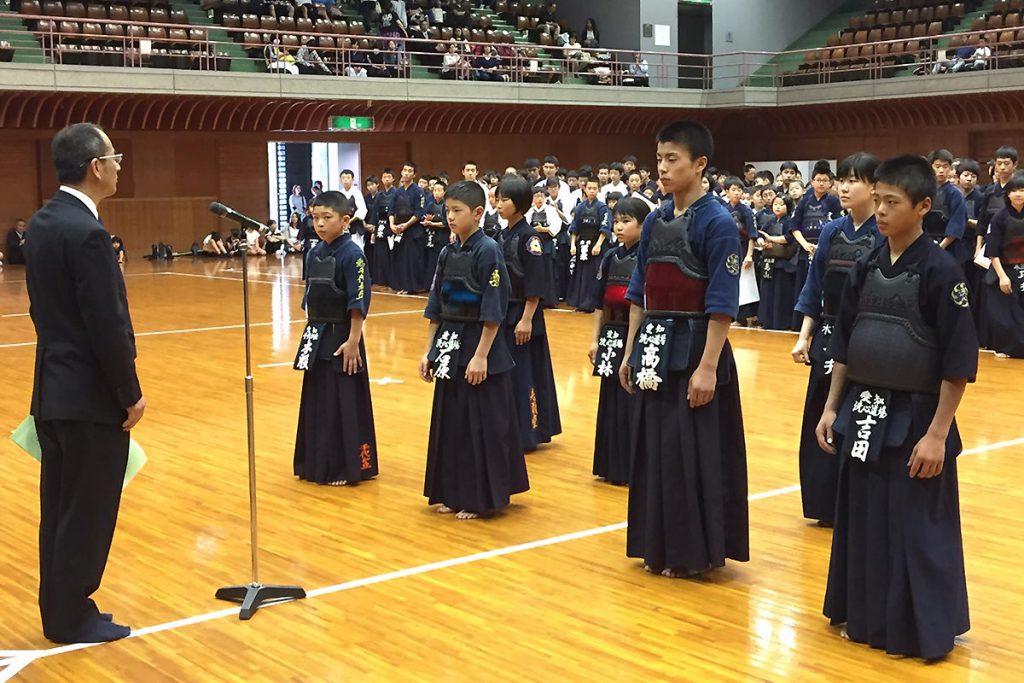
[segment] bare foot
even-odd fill
[[[698,576],[708,570],[692,570],[682,569],[666,568],[660,574],[668,578],[688,578]]]
[[[460,520],[470,520],[479,518],[481,515],[478,513],[465,510],[461,510],[456,514],[456,518]]]
[[[437,512],[441,514],[450,514],[456,512],[454,509],[442,504],[437,507]]]
[[[338,480],[336,481],[328,482],[327,486],[344,486],[348,484],[349,483],[345,480]]]
[[[1009,354],[1001,352],[996,352],[995,355],[996,358],[1005,359],[1010,357]]]

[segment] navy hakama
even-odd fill
[[[823,328],[819,327],[812,338],[810,345],[811,363],[801,424],[798,461],[800,476],[803,516],[808,519],[816,520],[827,526],[831,526],[834,520],[838,477],[839,459],[836,455],[823,451],[818,444],[815,431],[824,410],[831,384],[831,359],[827,351],[827,342],[833,324],[826,321]]]
[[[634,396],[623,390],[617,374],[611,377],[602,378],[600,385],[594,449],[593,474],[613,484],[628,484],[630,480],[630,456],[633,440],[633,415],[635,404]]]
[[[1024,358],[1024,265],[1005,265],[1003,267],[1011,283],[1011,294],[1002,293],[993,269],[988,282],[995,280],[994,284],[987,284],[985,288],[985,312],[991,349],[1014,358]]]
[[[595,256],[588,252],[585,256],[577,249],[577,255],[573,257],[570,268],[569,282],[566,294],[566,301],[569,305],[586,312],[591,312],[594,310],[587,307],[594,297],[594,291],[598,269],[601,261],[601,255]]]

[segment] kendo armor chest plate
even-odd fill
[[[306,303],[308,320],[312,323],[341,323],[348,320],[348,299],[346,291],[338,286],[335,280],[336,262],[334,257],[319,258],[313,255],[307,267],[307,286]]]
[[[843,287],[850,271],[858,260],[870,252],[875,246],[875,237],[869,233],[851,240],[841,231],[836,231],[829,244],[829,258],[826,264],[822,287],[822,314],[827,318],[834,318],[838,313]]]
[[[482,297],[482,287],[473,273],[473,254],[470,250],[446,252],[441,281],[441,297],[442,319],[451,322],[475,322],[479,320]]]
[[[921,277],[917,272],[908,271],[890,279],[883,275],[874,263],[868,271],[859,299],[859,308],[848,345],[847,363],[849,381],[871,387],[918,393],[937,393],[941,385],[941,363],[936,330],[928,325],[922,317],[919,300]]]
[[[1003,263],[1011,265],[1024,264],[1024,219],[1019,219],[1008,215],[1004,231],[1003,245],[1000,258]]]
[[[578,233],[578,237],[580,241],[588,240],[593,243],[599,238],[601,225],[600,214],[596,206],[592,206],[588,207],[581,204],[577,209],[579,213]]]
[[[693,253],[689,238],[689,231],[692,221],[693,214],[688,211],[667,223],[659,216],[653,221],[650,237],[644,292],[645,308],[650,315],[689,317],[703,316],[704,312],[704,301],[708,283],[707,268]]]
[[[946,229],[950,218],[946,194],[943,188],[937,188],[934,198],[931,211],[924,218],[922,224],[923,229],[930,239],[934,241],[940,241],[944,238]]]
[[[616,253],[609,257],[607,272],[605,276],[605,286],[603,303],[604,322],[622,322],[628,320],[628,314],[631,304],[626,298],[626,294],[630,280],[635,269],[637,260],[635,252],[621,258]]]

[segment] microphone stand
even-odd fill
[[[217,599],[241,603],[239,620],[249,620],[262,605],[272,603],[305,598],[306,594],[303,588],[296,586],[263,584],[259,583],[257,521],[256,474],[254,419],[253,379],[251,366],[250,315],[249,294],[248,255],[247,250],[242,257],[242,272],[246,368],[245,379],[247,423],[250,534],[250,541],[252,580],[247,584],[223,587],[217,590],[215,595]]]

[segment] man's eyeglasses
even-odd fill
[[[106,155],[100,156],[95,158],[100,161],[107,160],[112,160],[119,164],[121,164],[124,158],[124,153],[117,153],[113,154]]]

